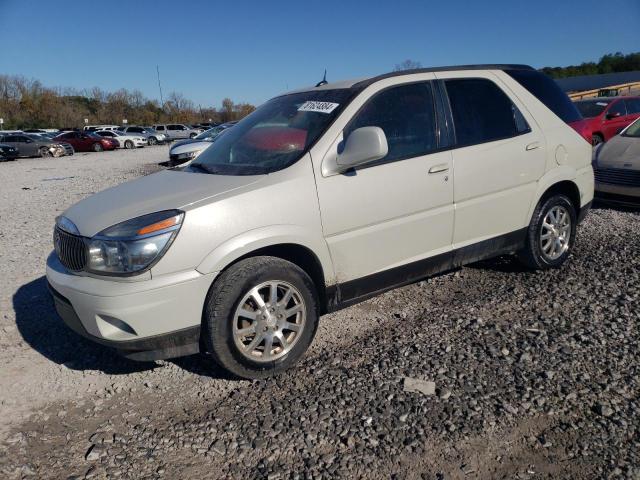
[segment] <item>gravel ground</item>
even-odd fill
[[[601,207],[594,209],[582,226],[572,258],[563,269],[544,273],[528,273],[509,257],[483,262],[397,290],[323,318],[313,349],[295,369],[270,380],[252,382],[232,380],[200,355],[166,362],[140,363],[124,360],[68,331],[56,317],[42,276],[55,215],[83,196],[157,168],[151,164],[166,158],[165,146],[129,152],[77,155],[70,159],[26,160],[0,165],[0,271],[4,280],[0,285],[0,403],[0,476],[7,478],[329,478],[568,478],[640,478],[640,331],[640,212]]]

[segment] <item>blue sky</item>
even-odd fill
[[[326,67],[329,81],[385,73],[405,59],[413,59],[425,66],[472,63],[526,63],[536,67],[574,64],[597,59],[605,53],[619,51],[626,53],[640,50],[640,0],[578,1],[541,0],[443,1],[354,1],[306,0],[290,1],[112,0],[105,1],[85,0],[0,0],[0,73],[22,75],[42,81],[46,86],[98,87],[111,91],[119,88],[140,89],[149,97],[159,98],[155,67],[159,64],[165,97],[172,90],[181,92],[197,104],[219,106],[223,97],[258,104],[283,91],[316,83]]]

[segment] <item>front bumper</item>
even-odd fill
[[[192,271],[141,280],[120,281],[112,278],[100,278],[73,274],[63,267],[53,252],[48,258],[46,276],[54,299],[57,312],[72,330],[97,343],[114,348],[121,354],[131,359],[147,361],[193,354],[200,351],[200,331],[203,308],[207,293],[216,274],[205,275]]]

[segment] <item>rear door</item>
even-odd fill
[[[544,137],[533,119],[515,95],[493,73],[477,71],[472,76],[467,72],[453,72],[437,74],[443,81],[449,101],[455,134],[455,148],[453,152],[455,221],[452,247],[458,248],[522,229],[529,223],[528,214],[538,181],[544,173],[546,160]]]
[[[343,299],[359,297],[367,291],[375,291],[403,281],[410,281],[417,273],[409,268],[424,258],[450,251],[453,225],[453,187],[451,176],[451,151],[439,151],[434,86],[430,80],[390,86],[373,94],[346,125],[337,141],[324,158],[325,162],[336,153],[337,145],[342,145],[355,129],[367,126],[379,126],[386,134],[389,149],[386,157],[344,173],[318,177],[317,184],[324,234],[329,247],[338,281],[342,285]],[[346,283],[370,275],[366,281]]]

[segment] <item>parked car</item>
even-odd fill
[[[101,137],[93,132],[83,131],[73,131],[64,133],[54,138],[54,141],[69,143],[76,151],[90,151],[99,152],[105,150],[113,150],[119,147],[119,143],[115,139]]]
[[[169,153],[170,165],[174,166],[183,164],[196,158],[203,151],[224,131],[233,126],[235,122],[231,123],[225,124],[210,129],[198,135],[192,139],[187,139],[175,142],[171,147]]]
[[[121,131],[100,130],[93,133],[105,138],[109,138],[117,141],[120,148],[131,149],[138,147],[143,147],[148,145],[147,139],[141,136],[126,133]]]
[[[147,139],[149,145],[154,145],[158,143],[164,143],[167,138],[165,134],[160,133],[149,127],[135,126],[126,126],[121,128],[118,130],[130,134],[135,134],[136,136],[143,137]]]
[[[185,125],[181,124],[160,124],[158,125],[153,125],[153,129],[160,133],[165,134],[170,142],[177,139],[192,138],[198,135],[201,131],[197,129],[193,129]]]
[[[83,127],[83,131],[94,132],[92,131],[105,130],[116,130],[120,128],[120,126],[118,125],[87,125]]]
[[[18,149],[11,145],[5,144],[0,143],[0,161],[9,161],[14,160],[18,158]]]
[[[637,120],[607,142],[598,147],[594,153],[594,160],[593,165],[595,176],[595,185],[596,197],[609,201],[637,206],[640,205],[640,119]]]
[[[23,133],[0,136],[0,143],[6,144],[16,148],[20,157],[41,157],[69,155],[73,155],[73,150],[69,144],[65,145],[64,142],[51,140],[38,134]]]
[[[640,97],[600,97],[576,101],[575,104],[580,111],[583,117],[588,120],[590,130],[592,131],[592,143],[594,146],[607,141],[611,138],[619,133],[631,123],[640,117]]]
[[[527,267],[541,270],[560,267],[567,261],[575,241],[576,227],[591,206],[594,183],[590,144],[568,124],[582,121],[579,112],[552,79],[527,66],[493,65],[422,69],[299,90],[268,101],[221,136],[189,166],[148,175],[88,197],[65,211],[56,221],[54,250],[47,262],[47,276],[58,312],[73,330],[101,344],[113,346],[132,359],[147,360],[207,352],[214,361],[241,378],[261,378],[287,368],[302,356],[315,335],[320,315],[353,304],[384,291],[473,261],[514,252]]]

